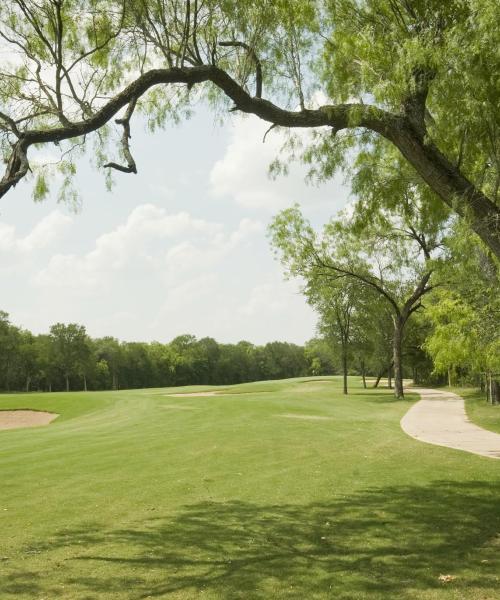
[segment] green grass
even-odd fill
[[[476,424],[486,429],[500,433],[500,405],[493,406],[486,401],[484,394],[477,389],[467,388],[457,388],[452,391],[462,396],[465,400],[466,411],[470,420]]]
[[[165,390],[0,396],[0,408],[36,408],[61,414],[51,425],[35,429],[0,431],[0,599],[126,599],[153,598],[192,599],[410,599],[492,599],[500,597],[500,461],[421,443],[403,434],[398,423],[412,401],[394,401],[389,390],[362,390],[354,379],[352,394],[345,399],[340,392],[340,380],[308,381],[293,380],[226,387],[222,397],[167,398]],[[457,577],[450,584],[439,583],[441,573]],[[328,417],[324,419],[301,419],[284,415]]]

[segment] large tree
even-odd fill
[[[393,146],[445,204],[465,219],[496,256],[500,258],[500,170],[499,35],[500,8],[497,0],[292,0],[283,3],[266,0],[80,0],[5,0],[0,7],[0,32],[3,54],[11,53],[0,69],[0,126],[6,170],[0,184],[1,196],[37,167],[28,156],[33,145],[57,144],[63,157],[60,167],[65,177],[62,190],[68,192],[67,180],[76,168],[70,150],[94,142],[99,166],[136,174],[137,166],[129,145],[133,110],[145,111],[152,126],[163,125],[168,117],[177,118],[200,93],[216,104],[225,99],[232,103],[232,110],[256,115],[274,127],[314,129],[313,141],[303,156],[319,176],[328,177],[350,157],[352,148],[367,154],[390,152]],[[106,142],[112,139],[108,125],[115,119],[121,130],[121,159],[105,160]],[[47,180],[39,169],[34,192],[40,198],[47,192]]]

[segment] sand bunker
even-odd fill
[[[281,414],[275,416],[286,418],[298,419],[307,420],[319,421],[332,420],[332,418],[327,416],[310,415],[290,414]]]
[[[59,416],[58,414],[46,412],[29,410],[0,410],[0,430],[8,429],[43,426],[48,424]]]
[[[215,396],[219,394],[219,392],[217,391],[209,391],[207,392],[200,392],[186,393],[164,394],[165,396],[172,397],[202,397]]]

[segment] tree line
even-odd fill
[[[223,385],[262,380],[302,376],[310,372],[309,361],[313,359],[305,352],[304,347],[290,343],[277,341],[258,346],[244,340],[234,344],[221,344],[209,337],[199,339],[191,335],[179,335],[169,343],[121,342],[114,337],[91,338],[83,325],[57,323],[51,327],[49,333],[36,335],[11,323],[7,313],[0,311],[0,391],[38,391],[103,390],[191,385]],[[320,370],[323,375],[334,371],[332,361],[324,361]]]
[[[248,382],[295,377],[346,374],[360,376],[365,386],[371,385],[378,386],[382,378],[387,376],[389,388],[394,380],[391,359],[392,342],[387,319],[362,328],[354,324],[351,329],[347,349],[340,344],[337,329],[322,318],[319,322],[317,336],[306,342],[303,346],[281,341],[275,341],[259,346],[244,340],[234,344],[222,344],[210,337],[198,338],[192,335],[180,335],[168,343],[123,342],[113,337],[91,338],[84,325],[56,323],[50,328],[49,333],[36,335],[11,323],[6,312],[0,311],[0,392],[109,390],[192,385],[227,385]],[[433,362],[419,346],[423,339],[419,326],[412,326],[404,340],[405,376],[428,381],[432,378]]]

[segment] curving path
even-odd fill
[[[412,406],[401,420],[401,428],[410,436],[420,441],[436,445],[449,447],[492,458],[500,459],[500,434],[488,431],[470,422],[465,411],[465,404],[463,398],[451,392],[424,388],[413,388],[408,388],[408,392],[417,392],[422,399]]]

